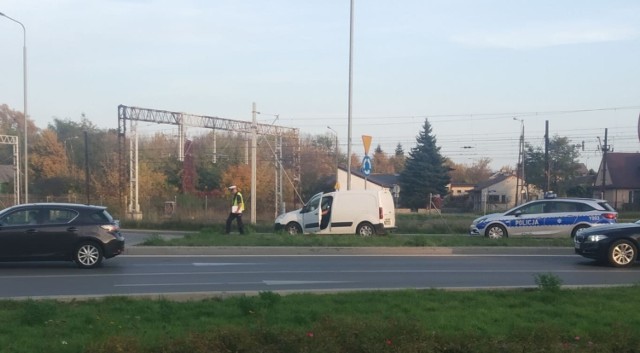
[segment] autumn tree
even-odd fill
[[[372,163],[372,168],[374,173],[389,174],[393,174],[395,171],[393,165],[390,160],[388,156],[385,154],[380,145],[378,145],[374,152]]]
[[[334,151],[332,149],[332,139],[328,136],[316,136],[308,135],[300,138],[300,159],[301,173],[300,196],[302,202],[306,202],[310,197],[319,192],[324,191],[330,191],[332,187],[336,172],[335,159]]]
[[[49,178],[57,176],[64,176],[68,175],[68,160],[63,146],[58,141],[55,131],[47,129],[44,129],[37,140],[32,145],[32,150],[30,156],[30,163],[33,170],[33,178]]]
[[[447,165],[450,170],[449,176],[450,175],[452,182],[467,184],[477,184],[488,179],[493,173],[490,168],[491,158],[481,158],[470,165],[464,164],[457,164],[452,161],[448,161]]]
[[[395,149],[394,154],[390,159],[390,163],[393,165],[393,169],[396,174],[399,174],[404,169],[406,156],[405,157],[403,148],[401,144],[402,143],[398,143]]]
[[[425,119],[423,129],[416,138],[417,146],[412,148],[406,161],[405,168],[399,177],[401,192],[401,204],[412,209],[416,209],[427,206],[430,194],[446,195],[450,178],[448,174],[448,168],[444,165],[445,160],[441,155],[435,136],[432,135],[432,129],[428,119]]]
[[[32,180],[38,180],[33,185],[32,192],[43,194],[47,196],[54,196],[63,195],[69,192],[71,180],[69,176],[69,163],[63,146],[58,141],[55,131],[45,129],[31,145],[31,150],[29,158],[30,168],[32,172],[31,176]]]
[[[548,191],[552,190],[559,195],[565,196],[568,188],[579,174],[580,164],[578,160],[580,155],[578,147],[572,144],[570,140],[566,137],[561,137],[556,135],[549,141],[548,150],[549,166],[550,164],[548,179],[545,170],[546,159],[545,152],[541,146],[535,147],[527,143],[526,145],[525,164],[525,174],[527,183],[532,184],[543,190]]]

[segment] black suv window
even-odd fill
[[[90,216],[91,220],[96,222],[99,223],[112,223],[113,219],[111,215],[105,210],[97,210],[97,211],[90,214]]]
[[[78,216],[78,212],[73,210],[67,209],[58,209],[52,208],[54,209],[47,209],[48,217],[48,223],[53,224],[64,224],[70,222]]]
[[[37,224],[38,210],[23,209],[25,210],[20,210],[6,215],[0,218],[0,224],[9,226],[18,225]]]

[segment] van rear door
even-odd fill
[[[391,193],[387,190],[381,190],[379,193],[380,221],[384,226],[385,230],[396,229],[395,209],[393,197]]]

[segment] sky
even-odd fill
[[[489,157],[493,168],[516,165],[522,128],[527,144],[543,146],[546,121],[551,135],[565,136],[582,147],[581,161],[597,170],[606,130],[610,147],[616,152],[639,152],[638,125],[640,110],[640,2],[636,0],[400,0],[354,0],[353,25],[352,152],[363,155],[362,135],[372,136],[372,149],[378,145],[390,155],[399,143],[407,154],[415,145],[417,136],[427,118],[443,155],[457,163],[469,165]],[[333,134],[328,125],[337,132],[341,151],[347,150],[348,129],[350,0],[2,0],[0,11],[26,26],[28,114],[41,129],[57,119],[80,121],[83,115],[100,128],[118,128],[117,105],[123,105],[250,121],[255,101],[260,123],[299,128],[302,134]],[[23,111],[23,30],[18,24],[0,16],[0,102],[15,110]],[[158,126],[140,126],[140,131],[152,133]],[[175,127],[165,126],[167,134]]]

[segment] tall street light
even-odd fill
[[[349,57],[348,103],[348,127],[347,150],[347,190],[351,190],[351,164],[352,142],[352,98],[353,76],[353,43],[354,21],[354,0],[350,0],[350,24]]]
[[[24,124],[24,191],[24,203],[28,203],[28,143],[27,100],[27,64],[26,29],[24,25],[19,21],[0,12],[0,16],[4,17],[18,24],[22,27],[23,31],[23,100],[24,108],[23,106]]]
[[[335,135],[335,149],[336,169],[336,181],[334,187],[336,191],[340,189],[339,180],[339,159],[338,138],[338,132],[329,126],[327,126],[328,129],[332,131]]]

